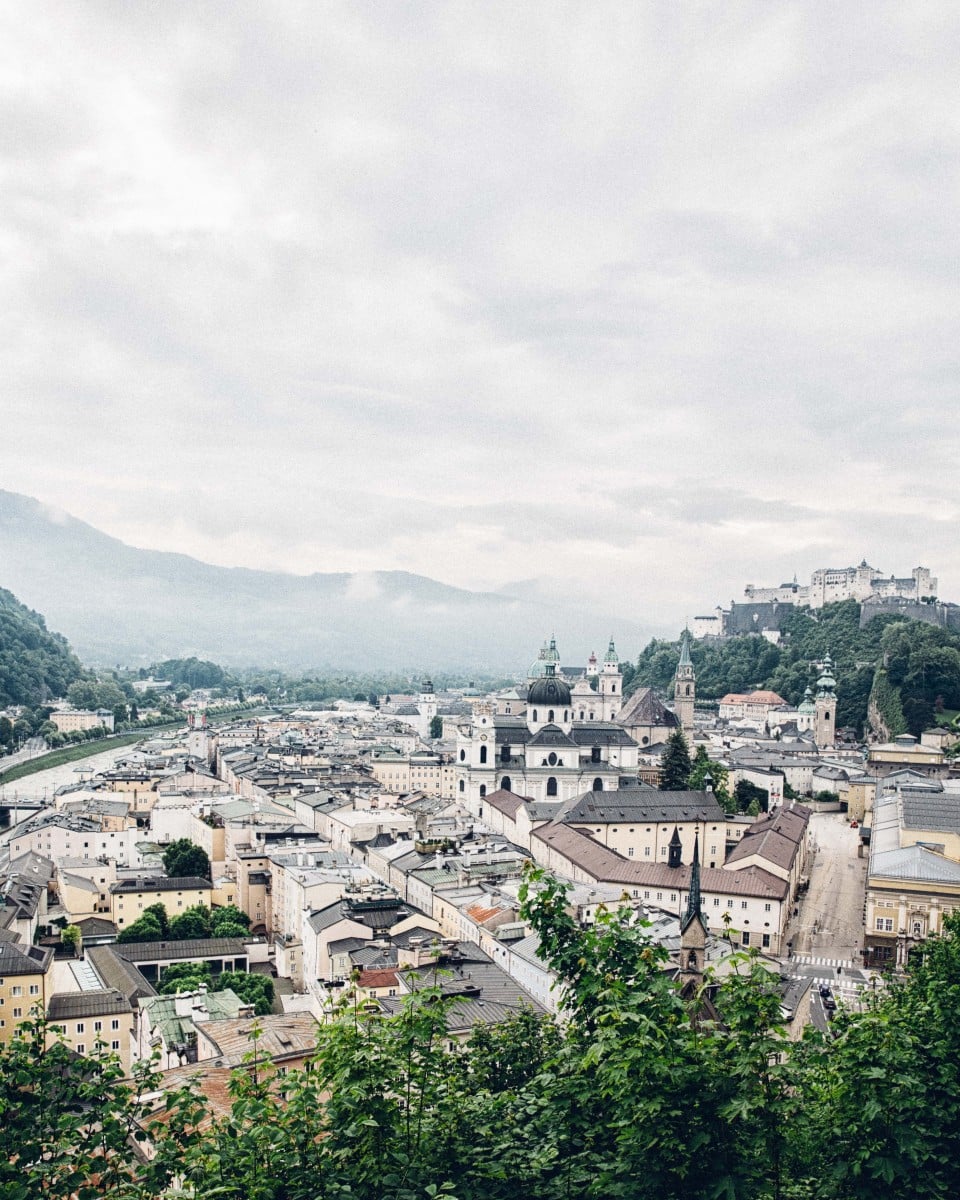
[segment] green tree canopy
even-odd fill
[[[686,791],[692,767],[687,742],[682,730],[677,729],[669,737],[661,761],[661,776],[660,789],[670,791]]]
[[[188,939],[209,938],[212,934],[212,923],[210,909],[199,903],[186,909],[170,921],[168,936],[172,939]]]
[[[174,841],[164,849],[162,859],[167,876],[171,878],[195,877],[211,879],[211,864],[206,852],[187,838],[182,838]]]

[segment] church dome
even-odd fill
[[[548,707],[569,707],[571,703],[571,689],[566,682],[552,675],[548,675],[531,683],[527,697],[527,704]]]

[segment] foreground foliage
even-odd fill
[[[960,916],[950,917],[948,935],[928,942],[905,979],[877,996],[865,1014],[840,1013],[828,1036],[812,1032],[798,1045],[784,1039],[774,980],[748,955],[707,1005],[704,995],[682,998],[664,970],[665,956],[626,911],[602,913],[595,928],[583,932],[569,917],[565,888],[533,871],[526,913],[563,984],[564,1023],[523,1012],[504,1026],[480,1027],[466,1046],[450,1046],[440,985],[420,990],[394,1019],[373,1016],[357,1000],[319,1030],[317,1051],[308,1070],[277,1076],[254,1043],[245,1068],[234,1075],[229,1112],[211,1113],[203,1096],[189,1088],[168,1097],[157,1125],[150,1074],[125,1084],[113,1059],[78,1060],[36,1028],[0,1050],[0,1195],[11,1198],[108,1196],[139,1200],[164,1194],[207,1200],[400,1200],[447,1197],[463,1200],[573,1200],[584,1196],[638,1200],[858,1200],[865,1197],[943,1199],[956,1196],[960,1150],[960,1035],[954,1017],[960,997]],[[130,1149],[140,1138],[151,1148],[146,1162]]]

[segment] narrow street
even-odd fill
[[[863,914],[867,860],[858,858],[859,830],[851,828],[845,813],[813,813],[810,822],[811,846],[808,893],[799,900],[799,914],[791,920],[789,936],[793,944],[793,957],[784,961],[784,966],[790,973],[829,983],[837,995],[849,1002],[856,998],[862,986],[869,982],[870,974],[862,970]]]

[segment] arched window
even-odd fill
[[[554,710],[549,710],[547,719],[549,723],[553,723],[555,719],[555,715]]]
[[[685,693],[688,697],[690,694],[690,686],[691,685],[687,684],[685,689]]]
[[[549,797],[553,797],[557,796],[558,792],[557,779],[554,777],[549,777],[547,781],[546,794]]]
[[[614,694],[616,691],[616,684],[612,684],[611,687],[611,694]]]
[[[583,709],[582,711],[581,709],[579,718],[581,722],[585,719],[585,713]]]
[[[465,761],[466,754],[464,749],[462,749],[461,748],[459,757],[461,762]]]
[[[486,793],[486,785],[480,785],[479,794],[481,799],[485,797]]]
[[[502,790],[508,791],[512,791],[512,782],[510,776],[503,776],[500,782],[500,786]]]
[[[533,710],[532,717],[533,722],[537,722],[538,720],[538,712],[537,710]]]
[[[464,793],[465,789],[465,782],[462,778],[459,782],[459,791]]]
[[[563,718],[564,722],[567,722],[569,718],[568,710],[564,710],[564,713]]]
[[[697,955],[695,951],[691,950],[688,955],[687,963],[688,969],[694,970],[698,969]]]
[[[487,761],[487,747],[484,745],[480,747],[480,763],[484,765]]]
[[[595,792],[603,792],[603,781],[600,777],[596,777],[593,782],[592,789]]]

